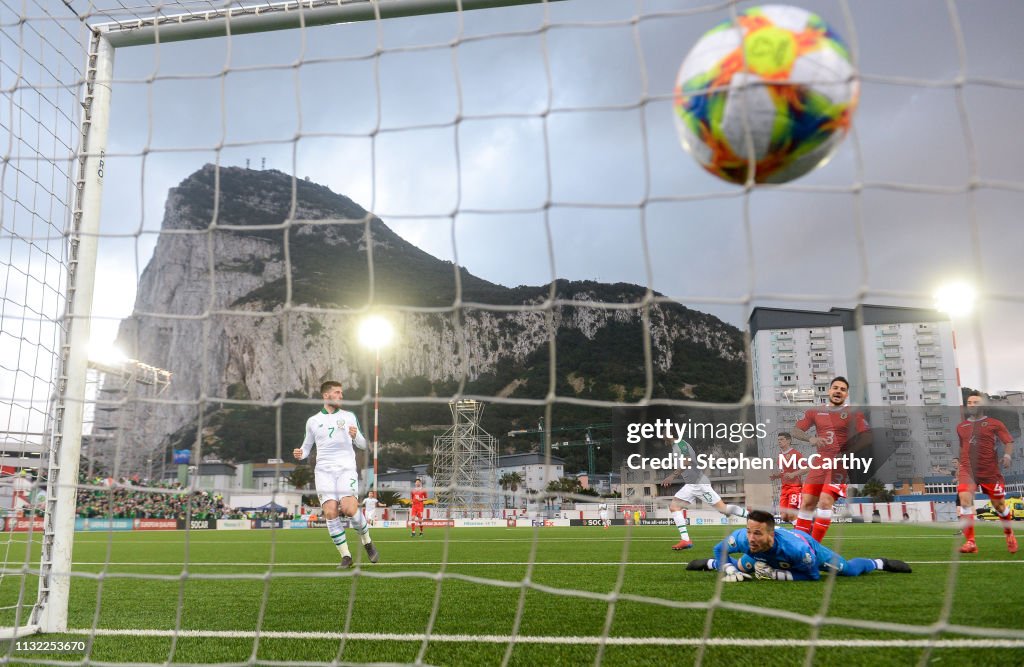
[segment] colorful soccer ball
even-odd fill
[[[782,5],[766,5],[742,11],[736,22],[725,22],[706,33],[686,56],[676,80],[674,107],[676,124],[684,146],[706,170],[732,183],[745,184],[751,167],[749,156],[753,156],[753,180],[758,183],[780,183],[800,177],[827,161],[848,131],[858,98],[859,86],[849,52],[840,37],[819,17],[803,9]]]

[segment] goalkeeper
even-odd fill
[[[908,573],[912,571],[908,564],[900,560],[879,558],[855,558],[848,560],[824,546],[805,533],[780,528],[776,529],[773,515],[764,511],[756,510],[749,513],[746,528],[734,531],[715,547],[713,559],[698,559],[690,562],[686,569],[716,571],[721,568],[725,582],[739,582],[753,578],[794,581],[819,580],[822,572],[834,571],[839,576],[857,576],[877,570],[898,573]],[[730,558],[730,554],[740,554],[739,558]]]

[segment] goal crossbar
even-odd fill
[[[115,48],[142,45],[330,25],[340,23],[407,17],[431,14],[555,2],[560,0],[293,0],[288,2],[266,5],[227,8],[105,23],[93,27]]]

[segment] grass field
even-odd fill
[[[979,526],[979,554],[959,558],[950,526],[835,525],[826,541],[845,556],[894,557],[912,563],[913,575],[881,573],[814,583],[754,581],[720,585],[713,573],[685,572],[686,561],[707,554],[726,527],[694,527],[695,549],[672,553],[673,527],[432,530],[412,540],[401,528],[374,531],[383,562],[347,571],[335,570],[337,556],[324,530],[77,533],[68,634],[31,636],[30,641],[87,641],[86,649],[64,653],[15,651],[12,643],[0,644],[9,664],[59,660],[149,663],[243,663],[416,662],[447,665],[500,664],[509,650],[509,664],[645,664],[770,665],[803,664],[810,652],[813,664],[854,666],[899,664],[1024,665],[1024,552],[1010,556],[996,524]],[[24,582],[30,599],[35,597],[35,579],[7,573],[0,585],[0,599],[11,605]],[[24,562],[24,534],[4,549],[13,568]],[[947,620],[954,630],[935,634],[929,626],[942,618],[948,587],[953,589]]]

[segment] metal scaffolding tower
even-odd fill
[[[497,495],[497,439],[482,429],[480,425],[484,404],[474,400],[461,400],[448,403],[453,416],[453,425],[443,436],[435,436],[433,446],[433,475],[438,506],[447,518],[466,518],[478,515],[488,517],[498,510]]]

